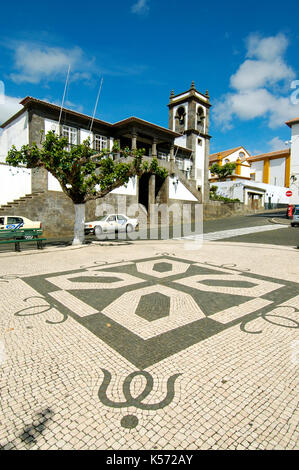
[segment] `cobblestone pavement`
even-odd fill
[[[80,248],[50,248],[41,253],[33,251],[0,255],[1,270],[0,283],[0,358],[1,388],[0,447],[6,449],[298,449],[297,377],[299,358],[298,321],[299,299],[298,282],[299,278],[298,253],[290,247],[269,246],[222,242],[206,242],[200,249],[196,244],[173,241],[143,242],[111,246],[91,245]]]

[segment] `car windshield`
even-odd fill
[[[100,221],[104,221],[107,217],[107,215],[103,216],[96,220]]]
[[[296,208],[294,214],[295,215],[299,215],[299,208]]]

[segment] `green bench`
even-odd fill
[[[47,239],[41,237],[42,233],[42,229],[29,229],[18,228],[14,229],[8,229],[0,230],[0,244],[8,244],[13,243],[15,246],[15,251],[20,253],[21,249],[20,244],[22,243],[35,242],[37,243],[37,249],[43,249],[43,242]]]

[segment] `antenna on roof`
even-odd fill
[[[102,76],[99,89],[94,110],[93,114],[90,128],[89,133],[91,133],[94,121],[97,108],[100,95],[102,87],[103,82],[103,78]]]
[[[59,127],[60,125],[61,119],[63,106],[64,104],[65,96],[68,83],[69,79],[70,70],[70,66],[69,64],[68,69],[67,76],[65,85],[63,97],[60,111],[59,122]]]

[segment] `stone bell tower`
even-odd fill
[[[175,145],[192,150],[192,167],[190,179],[194,181],[198,189],[202,194],[202,201],[206,203],[209,199],[209,185],[208,181],[209,167],[209,142],[211,137],[209,134],[209,110],[211,106],[208,91],[204,94],[200,93],[195,87],[193,80],[191,86],[188,91],[175,95],[172,90],[169,103],[169,129],[181,134],[181,137],[175,138]]]

